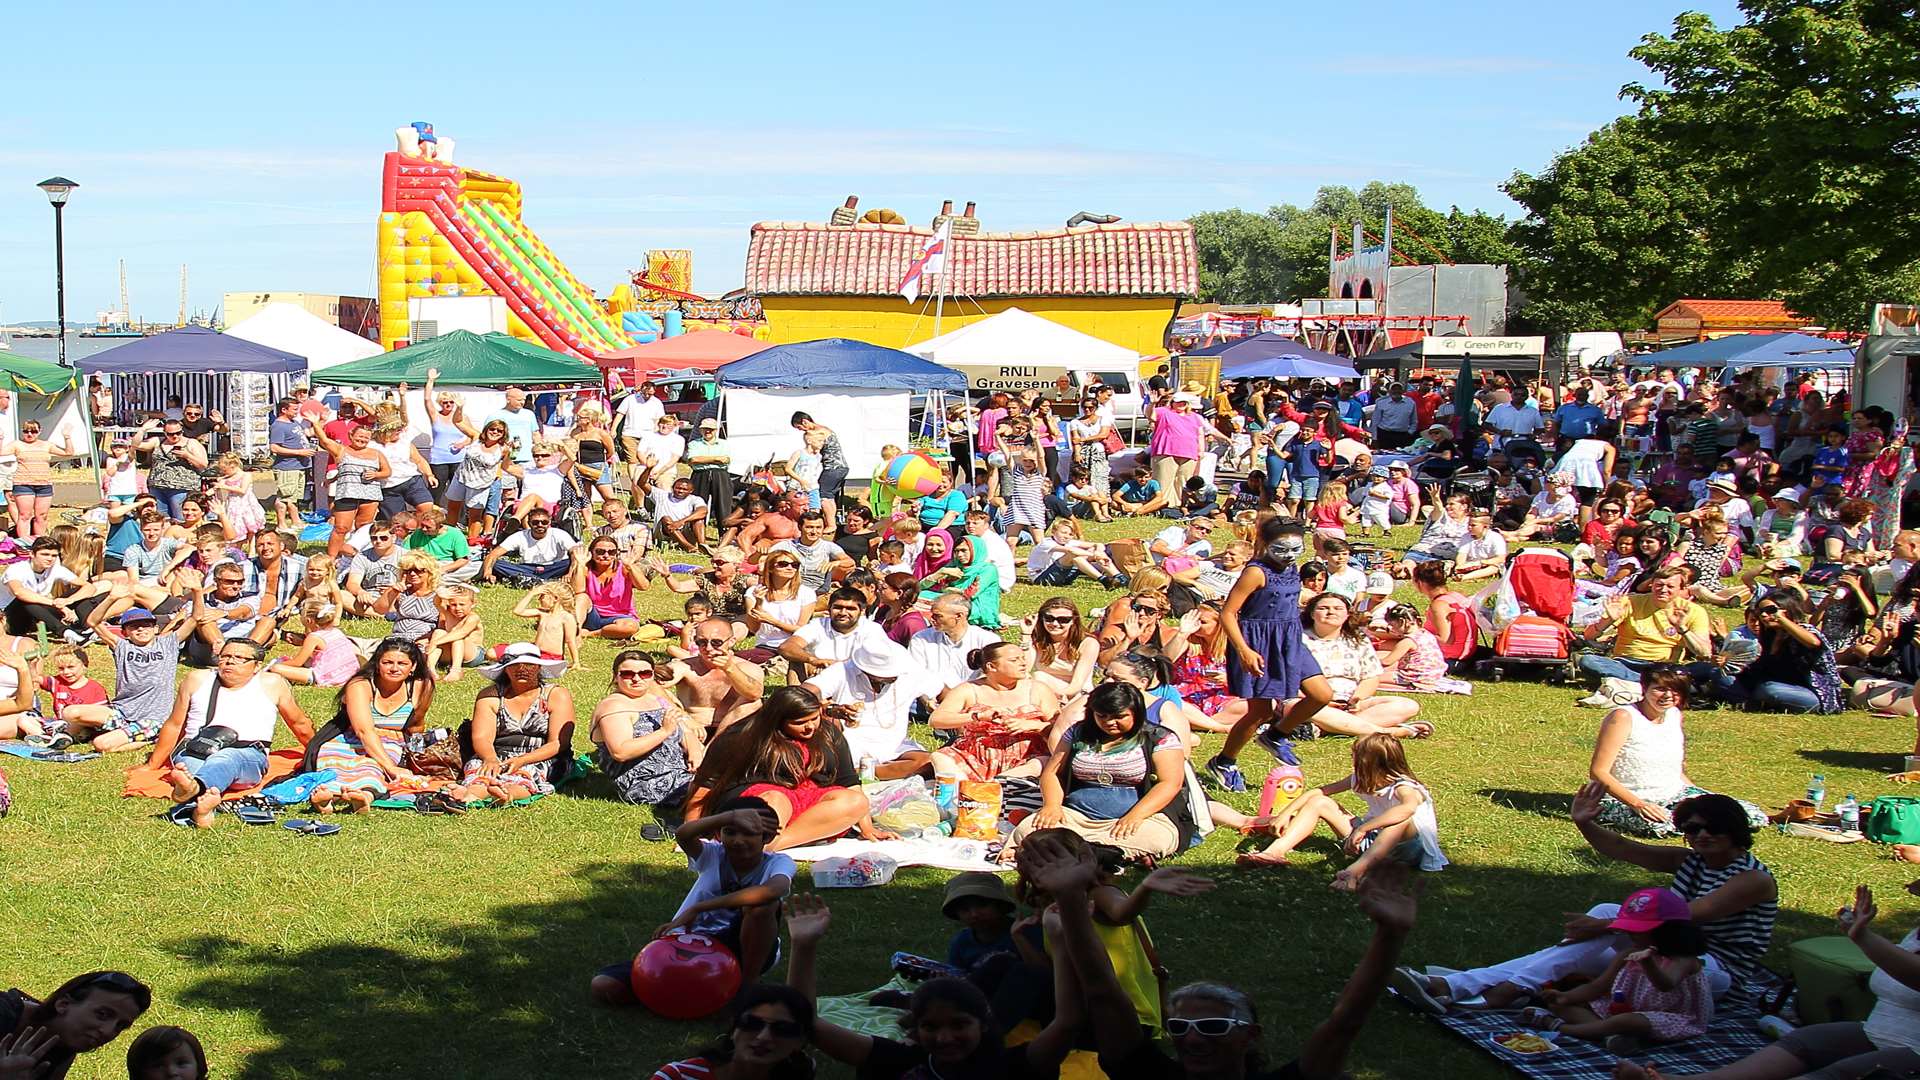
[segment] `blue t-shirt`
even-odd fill
[[[515,463],[524,465],[532,463],[532,447],[539,429],[539,421],[531,409],[523,408],[517,411],[501,410],[489,417],[480,427],[497,420],[507,426],[510,439],[514,444],[512,457]]]
[[[1365,403],[1356,397],[1338,401],[1338,412],[1342,421],[1358,427],[1364,418]]]
[[[1553,413],[1557,434],[1571,438],[1585,437],[1594,434],[1604,417],[1603,411],[1590,403],[1580,403],[1576,401],[1562,405]]]
[[[1841,481],[1849,464],[1850,453],[1845,446],[1822,446],[1813,454],[1812,473],[1830,483],[1837,483]]]
[[[1156,480],[1149,479],[1144,481],[1129,480],[1121,485],[1118,492],[1118,498],[1131,503],[1144,503],[1160,492],[1160,486]]]
[[[271,445],[295,449],[312,449],[312,444],[306,433],[305,426],[296,421],[276,419],[270,425],[269,441]],[[285,456],[275,454],[270,468],[281,471],[298,471],[308,468],[309,459],[296,456]]]
[[[955,524],[961,522],[969,508],[969,501],[965,494],[957,490],[950,490],[945,496],[925,496],[920,503],[919,517],[923,526],[935,527],[950,510],[955,516]]]

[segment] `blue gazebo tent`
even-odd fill
[[[1726,336],[1680,346],[1628,360],[1629,367],[1647,364],[1658,367],[1706,367],[1736,369],[1771,367],[1806,369],[1844,369],[1853,367],[1856,346],[1847,343],[1800,333],[1763,334],[1747,333]]]
[[[1221,378],[1288,378],[1359,379],[1359,374],[1348,358],[1314,349],[1276,333],[1268,332],[1245,338],[1222,342],[1189,351],[1183,356],[1219,358]]]
[[[965,373],[893,349],[841,337],[776,346],[718,368],[716,378],[721,387],[810,389],[855,388],[906,390],[919,393],[966,390]]]
[[[233,373],[292,374],[306,371],[307,358],[198,326],[188,326],[145,338],[79,359],[76,366],[84,374],[136,375],[143,374],[229,374]]]

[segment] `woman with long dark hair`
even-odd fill
[[[837,836],[856,825],[863,839],[892,839],[894,834],[874,828],[853,755],[839,726],[825,722],[824,705],[816,693],[803,685],[776,688],[757,711],[730,725],[712,739],[695,774],[687,818],[699,818],[706,808],[742,796],[755,796],[769,804],[781,827],[768,850],[779,850]]]
[[[0,1076],[12,1080],[63,1080],[78,1054],[96,1051],[112,1042],[151,1006],[151,989],[132,976],[116,971],[93,971],[70,979],[40,1001],[17,989],[0,993]]]
[[[1841,710],[1841,687],[1833,650],[1823,633],[1815,625],[1805,598],[1795,591],[1775,588],[1756,601],[1753,608],[1761,654],[1735,676],[1716,672],[1712,691],[1721,699],[1759,712],[1834,713]]]
[[[770,983],[755,983],[742,989],[731,1010],[732,1019],[727,1031],[698,1051],[696,1056],[664,1065],[652,1074],[651,1080],[811,1080],[816,1069],[805,1049],[815,1036],[815,1009],[808,995],[793,987]]]
[[[339,809],[362,813],[387,793],[392,782],[416,782],[419,778],[404,765],[406,735],[422,729],[434,692],[434,682],[418,642],[391,636],[380,643],[354,676],[343,685],[336,699],[347,730],[321,744],[314,756],[315,770],[332,770],[335,778],[313,789],[310,797],[315,810],[324,814]]]
[[[1014,849],[1036,830],[1063,827],[1092,843],[1116,847],[1131,857],[1166,858],[1179,850],[1180,830],[1169,813],[1183,793],[1187,756],[1182,737],[1171,729],[1149,721],[1145,699],[1140,689],[1123,682],[1106,682],[1088,695],[1084,718],[1061,736],[1039,777],[1043,806],[1015,829],[1001,858],[1010,862]]]

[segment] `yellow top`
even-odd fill
[[[1619,626],[1614,653],[1616,657],[1653,662],[1683,662],[1688,658],[1683,639],[1685,635],[1706,635],[1709,631],[1709,618],[1704,608],[1684,598],[1677,602],[1686,609],[1683,632],[1675,632],[1669,607],[1650,595],[1638,594],[1630,597],[1631,612]]]

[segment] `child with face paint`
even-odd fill
[[[1287,764],[1298,764],[1283,736],[1307,722],[1331,700],[1332,690],[1302,638],[1300,601],[1301,579],[1296,564],[1305,548],[1304,525],[1293,519],[1271,518],[1260,525],[1254,545],[1261,555],[1245,567],[1226,599],[1220,620],[1230,643],[1226,658],[1228,691],[1247,700],[1247,710],[1228,734],[1222,752],[1207,763],[1207,769],[1226,791],[1245,791],[1245,782],[1237,765],[1237,753],[1275,717],[1276,703],[1292,701],[1283,718],[1261,738],[1262,744]]]

